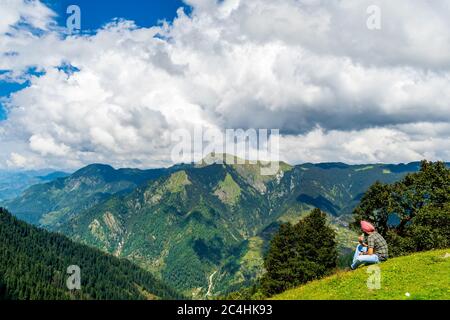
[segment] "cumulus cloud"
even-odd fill
[[[52,19],[55,17],[55,13],[39,1],[9,0],[2,0],[0,6],[2,14],[2,18],[0,21],[0,33],[7,33],[5,32],[13,33],[15,32],[14,27],[16,27],[19,22],[27,25],[30,27],[48,31],[50,25],[54,23]]]
[[[12,152],[10,156],[10,158],[7,162],[8,167],[19,168],[24,168],[27,163],[27,158],[17,153],[13,152]]]
[[[9,120],[0,122],[0,165],[74,167],[93,162],[107,162],[117,166],[156,166],[168,164],[173,144],[170,134],[179,129],[208,128],[218,130],[229,128],[272,128],[281,130],[281,158],[293,163],[305,162],[340,161],[352,163],[373,162],[407,162],[424,158],[448,160],[450,147],[450,69],[450,6],[447,1],[381,1],[263,0],[241,1],[186,0],[194,9],[188,17],[181,8],[173,23],[142,29],[130,21],[120,20],[112,22],[93,35],[65,36],[51,26],[55,14],[40,2],[15,0],[0,3],[0,9],[8,13],[8,18],[0,23],[0,69],[7,70],[9,79],[28,79],[32,85],[16,93],[7,102]],[[366,28],[367,6],[377,4],[381,11],[381,31]],[[37,34],[15,26],[21,20],[43,31]],[[46,74],[37,76],[26,73],[31,66]],[[69,72],[61,66],[72,66],[75,71]],[[18,155],[30,160],[25,164]]]
[[[354,131],[339,131],[335,130],[327,131],[317,128],[303,135],[282,137],[281,153],[285,155],[287,161],[296,162],[342,162],[351,164],[370,163],[400,163],[408,162],[414,159],[450,159],[450,141],[448,133],[450,126],[446,124],[439,124],[446,133],[439,134],[431,131],[410,135],[406,132],[413,130],[413,126],[409,126],[404,131],[397,128],[373,128]],[[419,124],[418,127],[428,127],[430,124]]]

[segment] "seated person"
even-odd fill
[[[359,243],[356,250],[351,267],[354,271],[359,265],[373,264],[388,260],[388,246],[386,241],[376,230],[374,226],[370,223],[366,221],[361,221],[361,228],[364,233],[365,234],[359,237]],[[365,243],[364,239],[364,235],[367,236],[367,243]]]

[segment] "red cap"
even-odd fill
[[[366,221],[361,221],[361,226],[362,232],[363,230],[366,234],[367,233],[375,231],[375,227],[370,223]]]

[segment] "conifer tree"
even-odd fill
[[[269,250],[264,262],[266,273],[261,280],[262,288],[265,294],[269,296],[318,278],[323,277],[336,267],[337,254],[335,236],[335,231],[327,225],[326,215],[318,209],[314,209],[309,215],[294,226],[288,223],[281,225],[279,230],[272,239]]]

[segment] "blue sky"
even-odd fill
[[[66,10],[69,5],[79,5],[81,12],[81,27],[84,32],[93,31],[101,27],[115,18],[122,18],[128,20],[133,20],[139,27],[147,27],[155,25],[161,20],[171,21],[176,15],[177,8],[184,7],[186,12],[189,12],[189,8],[180,0],[153,0],[149,1],[139,0],[114,1],[104,0],[45,0],[44,3],[59,15],[56,20],[59,26],[65,26],[67,17]],[[6,98],[12,93],[19,91],[27,86],[29,82],[19,83],[11,83],[4,81],[0,81],[0,121],[6,119],[6,113],[1,100]],[[0,74],[6,72],[0,69]]]
[[[66,11],[67,7],[71,5],[77,5],[80,7],[82,16],[82,29],[87,30],[95,30],[115,18],[123,18],[135,21],[138,26],[145,27],[153,26],[160,20],[165,19],[169,21],[175,17],[177,8],[185,5],[182,1],[178,0],[121,0],[117,1],[103,0],[46,0],[43,2],[53,9],[58,15],[58,24],[65,25],[67,16]]]
[[[27,85],[26,83],[22,84],[18,83],[12,83],[1,81],[0,82],[0,99],[8,97],[11,93],[18,91],[26,87]],[[1,99],[0,101],[0,120],[1,120],[5,119],[6,115],[4,108],[2,106]]]

